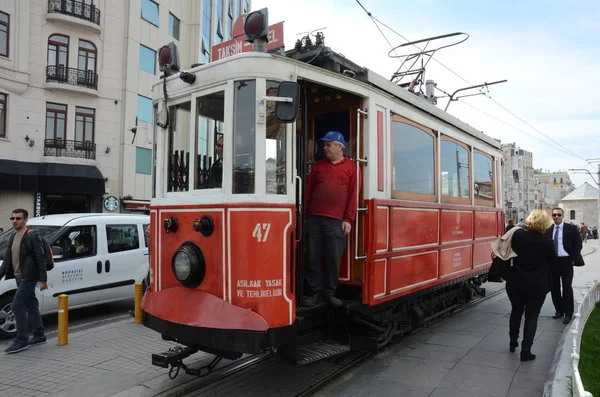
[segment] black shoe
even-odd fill
[[[45,336],[40,336],[42,337],[32,337],[29,342],[30,346],[33,346],[43,344],[47,342],[47,340]]]
[[[325,297],[325,302],[330,306],[334,308],[340,307],[342,305],[342,301],[338,298],[333,295],[330,295]]]
[[[556,319],[564,317],[564,313],[560,312],[556,312],[552,317],[554,319]]]
[[[535,360],[536,356],[529,351],[522,351],[520,355],[520,361],[525,362],[523,361],[528,361]]]
[[[569,324],[571,320],[571,317],[569,316],[565,316],[563,322],[563,324]]]
[[[312,294],[314,295],[309,295],[304,297],[302,302],[303,306],[308,307],[314,306],[321,302],[320,295],[318,294]]]
[[[19,341],[21,340],[15,340],[9,347],[4,350],[8,354],[13,354],[29,348],[30,346],[29,340]]]
[[[511,353],[515,352],[516,348],[517,347],[519,346],[518,342],[512,342],[512,340],[509,344],[509,349]]]

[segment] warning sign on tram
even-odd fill
[[[212,47],[211,52],[211,60],[215,61],[229,57],[244,52],[248,52],[252,51],[253,47],[252,43],[246,42],[244,40],[243,23],[243,15],[235,23],[233,29],[233,39],[223,42]],[[283,27],[283,22],[279,22],[269,26],[269,30],[267,47],[267,51],[270,52],[283,47],[284,46]]]

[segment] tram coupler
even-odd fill
[[[164,368],[168,368],[171,366],[180,366],[182,360],[197,352],[199,350],[194,348],[177,346],[169,349],[168,351],[162,353],[152,354],[152,364],[156,366]]]

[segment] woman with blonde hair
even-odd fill
[[[513,260],[513,265],[506,271],[506,290],[512,307],[509,326],[510,345],[510,351],[514,352],[518,344],[519,333],[522,315],[525,315],[523,334],[520,357],[522,361],[534,360],[536,356],[531,353],[531,347],[535,336],[539,314],[547,294],[550,290],[550,269],[555,260],[554,246],[551,239],[545,236],[544,232],[549,228],[552,222],[547,212],[542,210],[534,210],[527,218],[525,222],[528,230],[518,230],[513,235],[511,243],[512,250],[518,255]]]

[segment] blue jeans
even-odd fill
[[[13,299],[12,306],[12,310],[15,317],[17,332],[17,341],[25,341],[29,339],[28,318],[32,325],[34,337],[40,337],[44,336],[43,324],[39,310],[39,304],[35,292],[37,282],[25,280],[20,278],[16,278],[17,287],[17,291]]]
[[[319,216],[309,216],[307,220],[306,229],[308,237],[308,256],[309,264],[307,278],[308,284],[311,294],[325,293],[327,295],[334,295],[338,285],[340,264],[346,247],[346,237],[341,229],[342,221],[337,219]],[[325,265],[325,278],[322,274],[322,259],[324,259]]]

